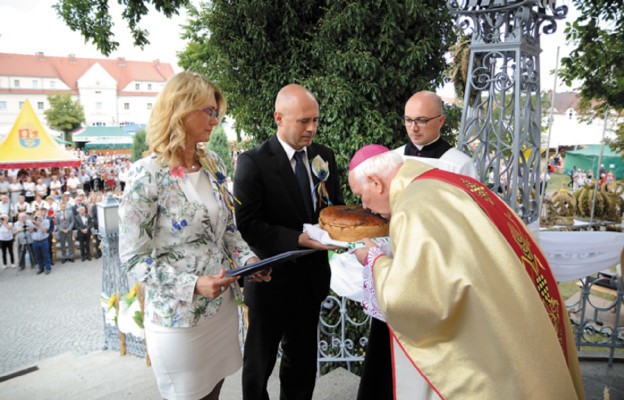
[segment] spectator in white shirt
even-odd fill
[[[75,198],[77,194],[77,190],[81,187],[81,183],[80,179],[76,176],[75,172],[72,170],[69,175],[69,177],[67,180],[67,190],[70,194],[72,198]]]
[[[0,173],[0,195],[8,195],[9,191],[9,187],[10,183],[9,182],[4,174],[5,173]]]
[[[59,209],[59,205],[58,203],[52,195],[52,192],[51,195],[46,198],[47,208],[47,210],[52,210],[55,214]]]
[[[36,185],[30,176],[28,176],[22,186],[23,186],[24,193],[26,202],[31,203],[33,200],[34,202]]]
[[[37,211],[42,209],[47,211],[48,207],[48,203],[42,199],[44,198],[38,194],[36,194],[35,199],[31,204],[31,209],[33,213]]]
[[[38,178],[36,184],[35,189],[35,193],[44,198],[46,197],[48,192],[48,188],[44,182],[42,178]]]
[[[0,213],[0,247],[2,254],[3,268],[11,267],[15,269],[15,259],[14,255],[13,248],[14,239],[12,231],[12,225],[8,215]],[[8,202],[8,198],[6,195],[2,195],[2,197],[7,197]],[[9,258],[6,257],[8,252]]]
[[[12,215],[18,215],[21,213],[27,214],[31,214],[31,208],[29,204],[25,201],[25,196],[21,195],[20,195],[17,202],[13,205],[13,210],[14,214]]]
[[[89,193],[91,190],[91,180],[90,176],[86,173],[85,169],[83,167],[80,172],[79,178],[81,182],[81,187],[85,192]]]
[[[18,202],[18,200],[19,196],[23,194],[23,188],[22,184],[18,181],[17,177],[13,177],[9,186],[9,189],[10,203],[14,205]]]
[[[120,188],[122,192],[124,191],[127,178],[127,175],[128,171],[127,171],[125,166],[121,166],[120,170],[118,174],[118,179],[120,183]]]
[[[60,193],[62,187],[62,183],[61,182],[56,175],[52,175],[50,185],[50,191],[56,191]]]
[[[12,221],[13,210],[9,201],[9,196],[8,196],[4,194],[0,195],[0,215],[6,215],[9,217],[9,221]]]

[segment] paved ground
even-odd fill
[[[101,259],[82,263],[79,258],[77,262],[53,265],[51,275],[36,275],[37,268],[21,271],[17,268],[0,269],[0,364],[0,377],[6,372],[33,365],[40,360],[70,351],[80,355],[101,349],[104,342],[102,313],[99,302],[99,293],[101,293]]]
[[[101,259],[83,263],[79,262],[54,265],[51,275],[36,275],[36,270],[0,269],[0,377],[17,370],[37,365],[41,361],[69,352],[79,356],[99,351],[104,343],[102,314],[99,302],[99,295],[101,291]],[[605,361],[582,361],[581,366],[588,400],[602,400],[605,387],[609,388],[609,400],[624,400],[624,363],[616,363],[610,368]]]

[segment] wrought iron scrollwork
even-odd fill
[[[346,298],[330,295],[322,302],[321,313],[318,328],[318,373],[323,374],[323,365],[337,363],[345,367],[350,371],[364,359],[364,353],[368,340],[368,335],[371,318],[363,313],[360,304]]]
[[[541,113],[539,63],[540,43],[540,33],[553,33],[556,28],[556,20],[564,18],[567,13],[567,6],[557,7],[555,0],[451,0],[446,3],[458,19],[458,26],[472,36],[460,136],[457,145],[474,160],[482,182],[487,183],[527,224],[539,219]]]
[[[575,333],[575,341],[578,348],[582,346],[605,349],[609,350],[609,366],[614,360],[615,351],[624,349],[624,328],[621,316],[624,297],[624,284],[620,276],[615,275],[611,277],[587,277],[579,281],[581,290],[576,300],[572,297],[568,302],[567,306]]]

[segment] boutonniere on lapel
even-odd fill
[[[332,203],[329,197],[326,185],[327,180],[330,174],[329,170],[329,166],[328,162],[324,160],[318,154],[311,162],[311,166],[312,172],[318,180],[318,182],[313,189],[316,191],[319,203],[320,209],[323,205],[332,206]]]
[[[223,172],[219,168],[217,161],[217,159],[209,155],[203,143],[198,143],[196,146],[196,152],[198,160],[202,167],[209,172],[216,181],[225,203],[232,213],[234,213],[234,202],[239,202],[228,189],[227,184],[227,178]]]

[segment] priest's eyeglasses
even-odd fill
[[[211,107],[207,107],[200,110],[210,117],[213,118],[219,119],[219,114],[217,110],[215,108]]]
[[[403,123],[404,126],[409,127],[413,126],[415,124],[419,127],[424,127],[433,119],[441,117],[442,113],[437,115],[429,118],[425,117],[421,117],[414,119],[404,116]]]

